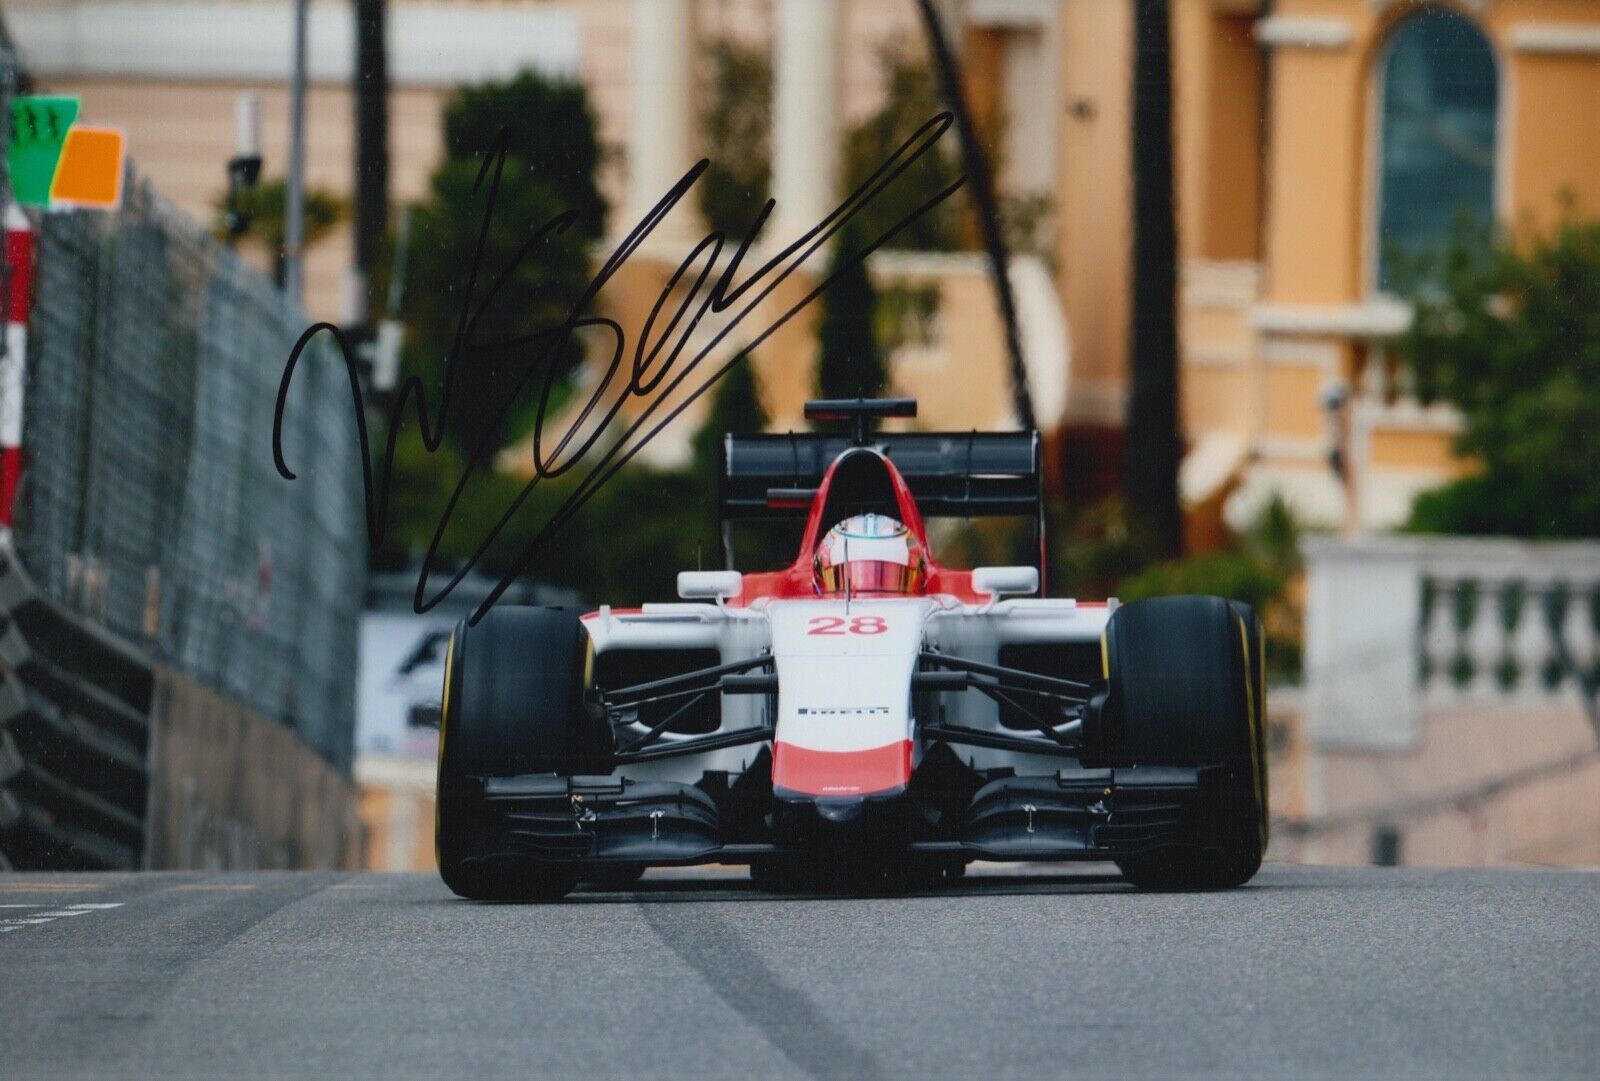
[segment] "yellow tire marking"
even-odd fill
[[[454,649],[457,635],[457,630],[453,630],[448,640],[441,700],[436,771],[436,778],[442,773],[443,757],[448,721]],[[436,786],[434,836],[435,860],[436,864],[442,864],[442,857],[440,849],[440,840],[442,821],[441,809]]]
[[[1263,852],[1267,841],[1267,811],[1265,799],[1265,788],[1264,771],[1259,752],[1260,743],[1258,737],[1255,697],[1248,692],[1255,681],[1252,673],[1251,652],[1248,647],[1248,629],[1244,619],[1235,612],[1240,632],[1242,653],[1245,669],[1246,693],[1253,789],[1258,803],[1258,833]]]
[[[1262,759],[1260,766],[1260,788],[1262,812],[1262,850],[1265,851],[1270,831],[1269,769],[1265,757],[1265,744],[1267,733],[1267,699],[1265,685],[1265,636],[1264,629],[1258,637],[1257,677],[1258,691],[1258,721],[1261,737],[1258,746]]]
[[[447,643],[447,653],[445,662],[443,687],[441,695],[440,720],[440,746],[442,747],[445,719],[448,714],[454,646],[457,632],[453,629]]]

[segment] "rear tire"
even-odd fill
[[[477,900],[554,900],[572,891],[579,877],[576,866],[539,861],[506,845],[497,815],[483,794],[485,777],[530,772],[603,772],[611,749],[609,728],[585,715],[581,700],[586,648],[579,618],[584,609],[565,607],[507,607],[490,610],[475,626],[460,622],[449,640],[441,715],[437,797],[436,850],[441,877],[456,895]]]
[[[1216,598],[1192,596],[1151,599],[1118,607],[1108,624],[1105,639],[1107,672],[1118,717],[1118,757],[1137,765],[1220,766],[1226,771],[1221,786],[1208,785],[1192,831],[1192,842],[1120,858],[1116,864],[1130,883],[1142,889],[1226,889],[1244,884],[1259,870],[1266,839],[1266,765],[1261,730],[1260,629],[1251,609]]]

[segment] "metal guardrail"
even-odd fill
[[[16,868],[137,869],[143,864],[149,784],[148,759],[153,675],[149,658],[41,596],[9,549],[0,548],[0,860]]]
[[[284,455],[305,472],[295,484],[278,477],[270,453],[274,406],[284,360],[305,321],[265,277],[248,267],[131,173],[123,207],[113,215],[54,211],[38,220],[35,301],[30,315],[24,436],[28,457],[16,508],[15,549],[43,593],[179,670],[293,730],[337,769],[348,772],[352,752],[358,624],[367,568],[360,468],[348,382],[322,338],[297,374],[285,411]]]
[[[326,338],[315,342],[288,395],[282,436],[286,458],[306,473],[293,485],[278,475],[269,452],[282,365],[308,318],[272,281],[215,240],[206,228],[171,205],[130,165],[117,211],[52,208],[49,213],[10,207],[4,156],[0,153],[0,207],[31,226],[31,301],[25,308],[20,443],[25,463],[15,497],[13,549],[43,596],[102,627],[151,659],[230,697],[294,733],[337,770],[348,776],[353,748],[358,627],[367,568],[362,482],[347,377]],[[6,143],[18,64],[0,34],[0,152]],[[0,285],[26,264],[0,251]]]

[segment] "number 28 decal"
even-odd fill
[[[858,616],[849,618],[834,616],[818,616],[809,619],[807,635],[874,635],[884,633],[889,629],[883,616]]]

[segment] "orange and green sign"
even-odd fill
[[[119,205],[125,161],[124,133],[114,129],[87,127],[77,123],[79,98],[35,95],[16,98],[11,102],[9,143],[6,163],[15,200],[25,206],[71,206],[113,209]]]

